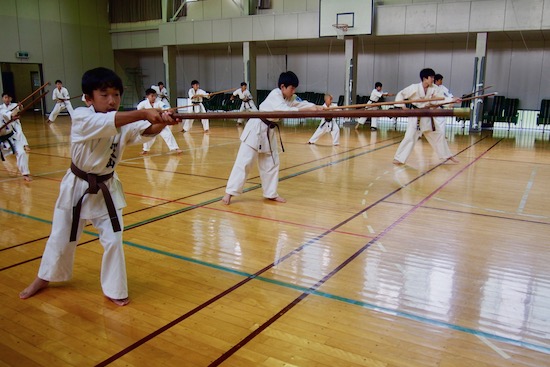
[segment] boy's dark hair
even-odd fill
[[[383,86],[381,82],[376,82],[375,84],[375,88],[382,87]]]
[[[247,86],[247,83],[245,82],[241,82],[240,86]]]
[[[295,73],[291,71],[288,71],[281,73],[279,79],[278,84],[279,88],[282,85],[286,87],[292,86],[296,88],[297,88],[299,84],[299,80]]]
[[[57,80],[56,79],[55,84],[60,83],[62,84],[62,81],[61,80]]]
[[[82,92],[89,97],[93,96],[93,90],[103,90],[109,88],[113,88],[119,91],[121,96],[124,90],[122,81],[118,75],[113,71],[107,68],[101,67],[89,70],[84,73],[82,79]]]
[[[161,81],[159,81],[157,85],[160,86],[164,86],[164,83]]]
[[[434,80],[437,81],[444,79],[442,78],[444,77],[440,74],[435,74]]]
[[[431,76],[435,76],[435,72],[433,69],[429,68],[425,68],[420,71],[420,78],[421,80],[426,79]]]
[[[151,94],[157,94],[157,92],[153,89],[151,88],[147,88],[145,92],[146,96],[149,96]]]
[[[3,98],[4,96],[8,96],[12,98],[14,97],[8,92],[3,92],[1,97]]]
[[[200,84],[199,81],[195,80],[194,79],[191,83],[191,86],[198,84]]]

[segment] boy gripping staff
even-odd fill
[[[205,113],[206,110],[202,102],[204,98],[210,98],[210,95],[200,88],[200,83],[196,80],[191,81],[191,87],[188,92],[188,95],[192,105],[190,112],[197,113]],[[194,119],[186,119],[183,126],[183,131],[187,132],[191,129]],[[209,129],[209,119],[200,119],[205,133],[208,133]]]
[[[242,101],[241,106],[239,111],[258,111],[253,100],[253,96],[247,88],[247,83],[242,81],[241,87],[233,92],[230,98],[232,101],[237,95]],[[243,123],[245,119],[241,118],[236,121],[238,125]]]
[[[101,283],[104,295],[120,307],[129,303],[124,255],[122,244],[122,208],[126,205],[121,184],[114,170],[120,161],[124,150],[128,144],[143,143],[144,137],[157,135],[166,125],[177,124],[169,112],[162,112],[152,109],[118,112],[123,91],[122,80],[112,71],[105,68],[95,68],[84,73],[82,80],[82,90],[90,107],[80,107],[73,111],[71,133],[71,167],[62,180],[60,187],[60,193],[55,207],[51,234],[47,242],[37,276],[33,282],[19,294],[25,300],[47,286],[50,281],[68,281],[72,275],[75,249],[87,219],[99,230],[99,239],[104,248],[101,272]]]
[[[145,91],[147,97],[137,105],[137,110],[146,109],[152,109],[162,110],[170,108],[160,99],[157,99],[157,93],[154,89],[150,88]],[[164,140],[167,145],[171,151],[178,153],[182,153],[169,127],[165,126],[160,133],[160,135]],[[143,146],[142,155],[147,155],[150,150],[156,139],[156,136],[150,140],[144,143]]]
[[[266,119],[253,118],[246,124],[241,137],[241,143],[238,154],[227,184],[226,193],[222,199],[224,204],[229,205],[233,196],[241,194],[249,171],[253,163],[257,158],[264,198],[283,203],[287,201],[278,195],[277,190],[279,174],[279,158],[275,130],[276,124]],[[278,88],[274,89],[260,105],[260,111],[312,111],[321,110],[324,108],[305,101],[297,100],[294,93],[299,83],[298,77],[291,70],[280,74]]]
[[[52,93],[52,100],[56,101],[56,103],[48,118],[47,123],[51,123],[55,121],[61,110],[66,109],[70,115],[72,115],[73,109],[70,99],[69,93],[67,89],[63,85],[61,80],[56,80],[55,85],[56,83],[56,87]]]
[[[431,117],[409,117],[406,131],[403,139],[400,144],[394,157],[393,163],[397,165],[404,164],[407,160],[411,153],[417,140],[417,127],[422,132],[440,159],[449,160],[455,163],[459,162],[450,151],[444,134]],[[444,97],[446,102],[457,102],[461,101],[450,97],[445,98],[442,90],[434,84],[435,73],[433,69],[427,68],[421,70],[420,75],[421,82],[409,86],[397,93],[395,100],[396,104],[410,98],[419,99],[430,99],[438,97]],[[414,103],[415,107],[421,108],[430,107],[430,102]],[[405,110],[405,105],[402,105]]]

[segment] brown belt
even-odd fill
[[[83,199],[86,194],[97,194],[101,188],[114,232],[121,232],[121,227],[118,218],[115,206],[110,193],[105,183],[104,182],[113,177],[114,172],[104,175],[100,175],[84,172],[71,162],[71,169],[72,173],[79,178],[88,182],[89,186],[77,203],[77,205],[73,207],[73,215],[70,238],[71,242],[76,240],[81,209]]]

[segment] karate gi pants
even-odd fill
[[[316,143],[322,135],[329,133],[332,135],[333,145],[339,145],[340,129],[338,125],[334,122],[325,122],[320,124],[320,125],[309,140],[309,143]]]
[[[371,127],[378,127],[378,118],[374,117],[371,117]],[[362,117],[358,119],[358,123],[361,125],[363,125],[366,123],[367,119],[366,117]]]
[[[246,102],[242,102],[239,112],[248,111],[256,111],[258,110],[256,106],[255,105],[253,100],[250,100]],[[237,123],[242,123],[246,120],[243,118],[239,118],[237,121]]]
[[[39,270],[38,277],[44,280],[56,282],[67,281],[72,278],[75,250],[87,219],[79,219],[77,237],[76,241],[71,242],[70,237],[72,218],[72,210],[64,210],[57,208],[57,203],[53,220],[52,231],[46,245]],[[101,269],[101,284],[103,292],[107,297],[114,299],[123,299],[128,297],[127,277],[122,240],[122,232],[113,232],[112,224],[108,214],[98,218],[90,219],[94,227],[98,230],[100,242],[104,248]],[[123,229],[122,209],[117,209],[117,215]]]
[[[241,143],[236,160],[227,183],[226,193],[235,196],[240,195],[243,191],[244,185],[249,172],[256,159],[257,159],[263,192],[263,196],[269,199],[275,198],[279,196],[277,192],[279,173],[279,160],[278,151],[275,150],[272,154],[266,153],[260,153],[245,143]]]
[[[194,104],[192,107],[192,113],[198,113],[200,112],[205,113],[206,111],[203,104],[201,103],[199,104]],[[184,132],[188,132],[192,127],[194,120],[195,119],[186,119],[184,123],[183,128]],[[209,129],[209,120],[207,119],[201,119],[204,131],[210,130]]]
[[[24,143],[20,140],[12,136],[10,139],[15,149],[15,153],[17,164],[19,170],[22,175],[30,175],[29,162],[28,155],[24,149]],[[9,146],[8,142],[3,142],[1,148],[5,157],[13,153],[10,146]]]
[[[163,138],[170,150],[175,150],[179,149],[179,147],[169,127],[165,126],[161,131],[159,135]],[[144,151],[148,152],[151,148],[155,141],[157,136],[155,136],[150,140],[144,143],[143,146],[143,151]]]
[[[73,112],[73,108],[70,101],[64,101],[66,102],[56,103],[48,118],[51,122],[54,122],[58,116],[62,109],[66,109],[71,116]]]
[[[400,144],[394,157],[394,159],[402,163],[405,163],[409,157],[419,136],[417,130],[417,117],[409,117],[406,132],[404,137]],[[437,122],[436,125],[436,131],[422,131],[427,140],[434,150],[437,155],[440,159],[449,159],[452,155],[445,139],[445,135],[437,127]]]

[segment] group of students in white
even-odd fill
[[[181,123],[164,104],[158,109],[154,107],[156,102],[147,98],[143,103],[148,106],[131,111],[119,111],[123,89],[122,81],[111,69],[95,68],[83,74],[82,87],[86,107],[77,107],[71,114],[71,165],[60,183],[60,193],[55,206],[51,233],[46,245],[37,276],[18,296],[25,300],[48,286],[49,282],[68,281],[72,276],[75,249],[87,220],[98,228],[100,242],[104,248],[100,281],[105,298],[122,307],[129,303],[125,262],[122,241],[123,224],[122,209],[126,204],[122,187],[115,170],[121,160],[125,147],[131,144],[142,144],[152,139],[170,126]],[[281,204],[287,201],[277,192],[279,177],[279,156],[276,136],[277,120],[257,118],[251,118],[245,126],[240,137],[241,143],[221,201],[228,206],[233,197],[241,194],[250,168],[257,160],[264,198]],[[321,111],[332,104],[331,96],[326,96],[325,105],[321,106],[296,98],[295,91],[299,84],[299,79],[291,70],[280,74],[277,86],[259,106],[259,111]],[[398,164],[404,163],[417,138],[417,124],[442,159],[453,159],[453,155],[438,147],[446,141],[435,136],[441,133],[437,126],[432,129],[431,118],[414,118],[409,121],[404,139],[399,148],[395,159]],[[445,97],[442,88],[433,85],[435,73],[430,69],[425,69],[420,72],[421,82],[407,87],[397,94],[395,102],[401,102],[413,96],[417,99],[427,99],[437,96]],[[340,128],[325,118],[318,128],[333,131]],[[197,87],[193,93],[202,97],[208,95]],[[242,93],[235,91],[236,96],[247,98],[244,89],[240,88]],[[417,103],[418,107],[426,107],[430,104]],[[449,103],[459,101],[448,96]],[[153,93],[162,96],[161,92]]]

